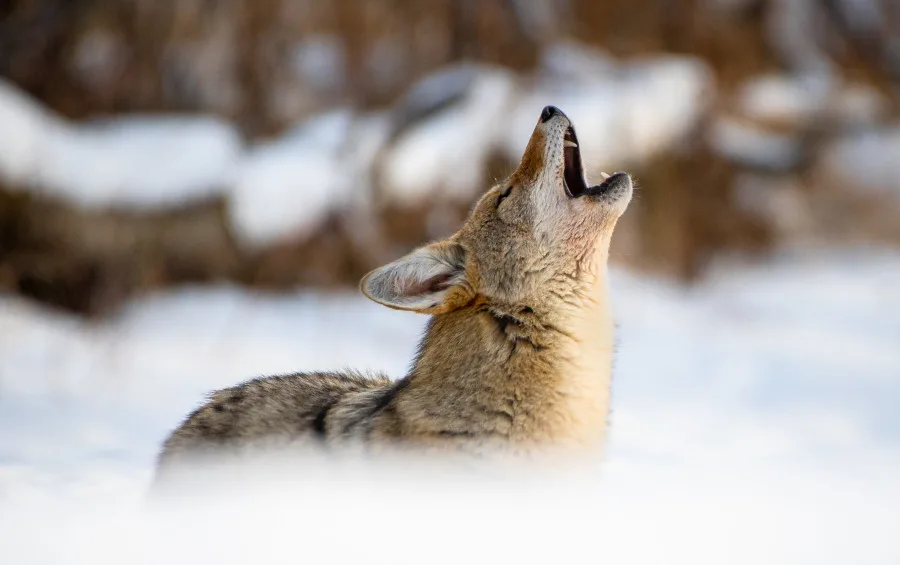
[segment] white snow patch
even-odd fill
[[[708,140],[713,149],[722,156],[744,165],[771,171],[781,172],[791,170],[799,164],[803,156],[803,148],[800,140],[793,136],[771,132],[753,124],[726,117],[719,117],[707,132]]]
[[[889,127],[878,130],[871,130],[847,136],[832,143],[824,148],[820,156],[820,165],[827,179],[848,187],[855,187],[874,195],[884,195],[900,197],[900,161],[897,157],[900,153],[900,127]]]
[[[4,80],[0,78],[0,179],[11,185],[24,185],[33,182],[41,167],[41,156],[43,139],[54,118],[34,101]]]
[[[340,151],[346,139],[352,116],[348,110],[339,110],[310,120],[275,141],[253,147],[241,163],[233,190],[230,194],[229,215],[236,234],[244,244],[255,248],[289,238],[300,238],[310,235],[330,213],[344,203],[348,188]]]
[[[476,68],[470,84],[461,101],[405,131],[387,152],[383,166],[383,178],[387,200],[413,205],[426,199],[436,191],[456,200],[469,200],[477,191],[487,189],[483,184],[486,162],[491,150],[497,146],[498,137],[508,128],[507,112],[512,100],[516,84],[512,73],[500,69]],[[435,94],[431,88],[424,88],[421,95],[430,97]]]
[[[601,75],[598,70],[607,66],[605,58],[596,62],[597,71],[574,80],[560,79],[554,72],[545,77],[530,91],[525,91],[512,111],[512,122],[504,131],[504,149],[511,160],[520,158],[543,105],[552,104],[562,109],[575,125],[588,175],[595,175],[602,170],[621,168],[631,163],[644,161],[671,147],[689,134],[706,109],[713,91],[712,73],[701,61],[689,58],[661,57],[622,64],[613,71]],[[584,67],[588,64],[578,60],[577,67]]]
[[[351,196],[349,203],[365,213],[370,213],[375,190],[373,175],[377,161],[390,137],[392,122],[389,112],[371,112],[366,114],[358,115],[351,125],[345,143],[341,149],[341,168],[346,189]]]
[[[233,167],[241,152],[241,143],[232,126],[213,118],[156,117],[129,117],[71,127],[65,125],[53,127],[46,138],[42,165],[38,171],[37,182],[40,192],[70,200],[88,208],[154,208],[177,205],[219,194],[231,183]]]
[[[713,73],[700,59],[672,56],[644,60],[633,64],[627,71],[626,77],[625,108],[631,112],[629,123],[631,131],[622,135],[631,142],[629,160],[644,161],[684,140],[694,127],[711,102],[714,91]]]
[[[811,74],[807,75],[765,75],[749,79],[740,87],[736,96],[739,109],[742,115],[753,120],[790,125],[795,127],[816,126],[821,127],[823,123],[813,123],[819,120],[826,120],[835,127],[857,127],[878,122],[887,115],[889,104],[886,98],[872,87],[861,83],[846,83],[832,79],[829,75]]]
[[[157,116],[119,118],[78,125],[70,123],[42,108],[8,83],[0,81],[0,178],[13,187],[31,189],[38,193],[61,198],[87,208],[152,208],[176,205],[220,193],[231,180],[233,166],[241,151],[241,142],[233,127],[217,119]]]
[[[540,55],[539,70],[540,75],[544,81],[557,81],[594,82],[601,78],[611,76],[618,69],[618,63],[612,56],[602,50],[572,41],[560,41],[547,46]]]
[[[811,75],[805,78],[785,75],[766,75],[750,79],[740,86],[736,94],[737,102],[743,114],[750,119],[796,124],[807,123],[818,115],[824,107],[831,87],[831,81],[821,75]]]

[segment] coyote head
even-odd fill
[[[545,309],[565,304],[574,305],[591,297],[591,290],[604,281],[610,239],[616,222],[629,204],[632,193],[632,181],[627,173],[607,174],[599,185],[590,186],[586,181],[575,129],[569,118],[554,106],[544,108],[518,167],[510,177],[483,195],[460,230],[448,239],[424,246],[402,258],[371,272],[362,279],[361,290],[370,299],[390,307],[430,314],[440,314],[466,307],[476,301],[501,311]]]

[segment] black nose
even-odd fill
[[[551,119],[554,116],[561,113],[559,109],[554,106],[549,105],[544,107],[541,113],[541,122],[544,123]]]

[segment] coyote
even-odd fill
[[[568,117],[553,105],[544,108],[516,172],[482,196],[461,229],[450,238],[424,246],[366,275],[359,285],[364,296],[389,307],[432,316],[409,373],[400,380],[354,373],[322,372],[260,378],[213,393],[207,403],[189,415],[166,441],[158,463],[161,471],[184,455],[293,443],[361,446],[367,450],[400,447],[480,454],[496,448],[505,453],[531,453],[557,447],[597,451],[605,438],[610,393],[613,329],[607,293],[607,260],[612,229],[632,198],[632,181],[628,173],[604,174],[602,182],[592,187],[586,182],[576,132]]]

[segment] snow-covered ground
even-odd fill
[[[352,294],[262,295],[230,287],[187,288],[133,302],[117,319],[94,324],[47,311],[13,297],[0,298],[0,553],[8,563],[347,562],[427,563],[487,562],[744,563],[900,563],[900,262],[897,251],[849,250],[828,253],[786,252],[766,264],[719,263],[698,287],[683,288],[614,270],[612,293],[619,325],[610,450],[602,474],[564,483],[451,487],[345,480],[311,473],[300,491],[280,487],[265,500],[206,502],[158,520],[140,514],[160,440],[209,390],[262,374],[346,367],[365,368],[403,375],[426,318],[385,309]]]

